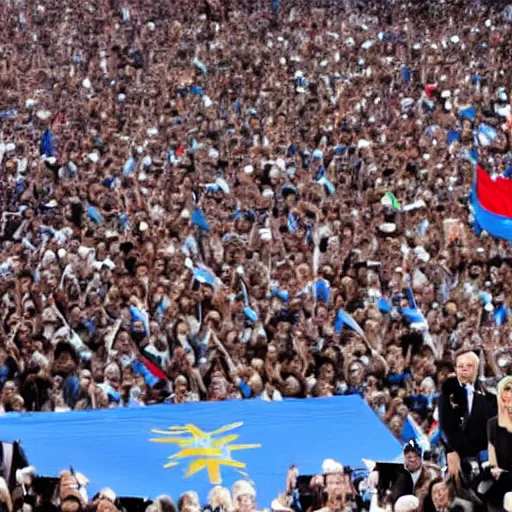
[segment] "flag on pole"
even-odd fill
[[[424,433],[420,427],[412,417],[411,414],[408,414],[404,422],[402,433],[402,441],[406,443],[413,439],[422,449],[423,453],[431,450],[431,445],[428,436]]]
[[[337,334],[342,331],[344,325],[347,325],[349,327],[361,336],[364,337],[364,331],[359,325],[348,313],[341,309],[339,309],[335,318],[334,327]]]
[[[471,197],[471,203],[476,223],[476,228],[484,229],[492,236],[512,241],[512,180],[500,176],[493,180],[480,166],[477,166],[475,183]]]

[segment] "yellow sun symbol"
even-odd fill
[[[151,429],[151,432],[166,437],[153,438],[149,442],[162,443],[169,443],[177,445],[181,450],[177,453],[168,457],[169,461],[165,464],[164,468],[174,467],[180,464],[181,459],[191,458],[185,479],[206,468],[211,484],[217,485],[222,483],[221,466],[231,467],[243,474],[246,475],[242,470],[246,468],[246,463],[232,459],[231,452],[249,449],[260,448],[261,444],[231,444],[239,438],[239,434],[230,434],[223,437],[215,437],[241,427],[243,422],[229,424],[210,432],[205,432],[193,424],[188,424],[181,426],[173,426],[166,430]]]

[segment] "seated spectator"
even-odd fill
[[[440,476],[433,469],[424,465],[422,458],[422,451],[419,445],[414,441],[410,441],[403,447],[404,463],[404,468],[399,473],[391,491],[391,499],[394,505],[401,496],[413,495],[422,500],[425,496],[430,483],[435,477]]]
[[[440,476],[431,481],[428,490],[427,494],[423,502],[422,508],[423,512],[437,512],[449,510],[456,510],[460,512],[471,512],[475,509],[473,503],[469,500],[457,497],[455,494],[455,489],[452,483],[448,480],[443,480]]]

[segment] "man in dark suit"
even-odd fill
[[[18,441],[12,443],[6,442],[0,442],[0,477],[4,478],[11,492],[18,486],[16,472],[18,469],[22,469],[28,466],[28,461],[23,449]]]
[[[423,464],[421,447],[414,440],[410,440],[403,448],[404,462],[404,467],[399,469],[396,479],[391,490],[391,499],[393,506],[401,496],[413,495],[421,500],[426,496],[430,482],[439,475],[439,473]]]
[[[477,380],[477,375],[480,363],[478,355],[471,351],[460,352],[456,357],[456,376],[449,377],[443,385],[439,405],[439,419],[447,454],[448,472],[458,481],[461,469],[470,464],[482,463],[487,460],[486,450],[488,445],[486,424],[488,420],[496,414],[496,397],[488,393]],[[467,469],[464,473],[469,478]]]

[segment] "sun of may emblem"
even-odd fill
[[[168,468],[177,466],[187,458],[188,468],[185,479],[206,468],[211,485],[217,485],[222,483],[221,466],[230,467],[245,475],[242,470],[246,468],[246,464],[232,458],[232,452],[249,449],[260,448],[261,444],[231,444],[240,437],[238,434],[232,433],[223,436],[221,435],[232,431],[242,426],[242,422],[229,424],[211,432],[205,432],[196,426],[191,424],[180,426],[173,426],[166,430],[151,429],[151,432],[165,437],[149,439],[151,442],[176,444],[181,450],[168,457],[169,461],[163,467]]]

